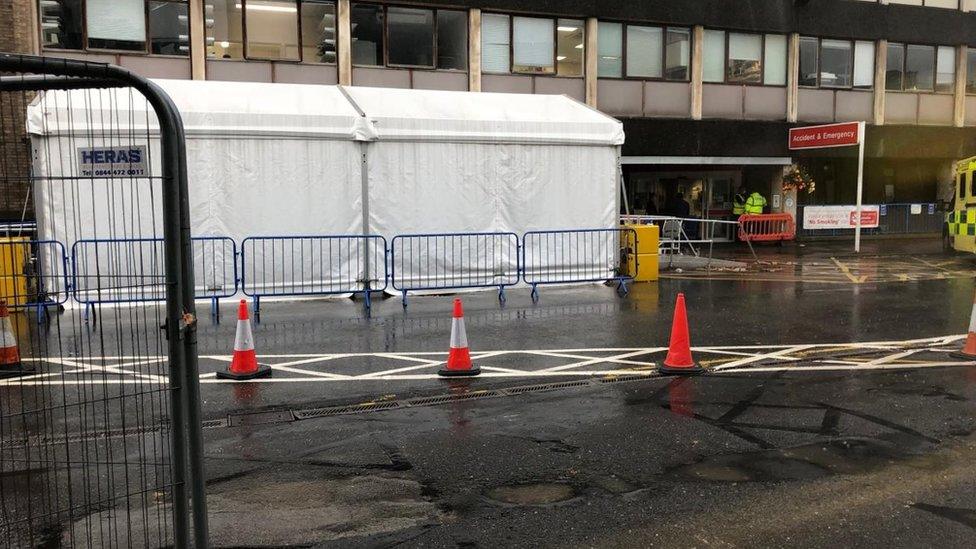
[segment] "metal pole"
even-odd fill
[[[854,250],[856,254],[860,252],[862,217],[863,185],[864,158],[865,152],[865,121],[858,122],[858,142],[859,146],[858,161],[857,191],[855,217],[855,245]]]

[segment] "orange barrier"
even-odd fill
[[[744,241],[757,242],[794,240],[796,235],[796,226],[792,215],[785,213],[781,214],[742,215],[739,219],[739,239]]]

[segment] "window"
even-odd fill
[[[177,55],[189,55],[189,38],[188,5],[178,2],[150,1],[148,8],[148,18],[150,33],[150,52],[154,54]]]
[[[921,6],[942,8],[959,9],[959,0],[888,0],[889,4],[899,4],[917,6]]]
[[[618,23],[599,22],[598,31],[598,77],[619,78],[623,76],[623,25]]]
[[[83,49],[82,10],[82,0],[57,0],[55,1],[39,1],[39,8],[42,43],[45,48],[72,49]]]
[[[468,16],[466,12],[459,11],[437,10],[437,67],[442,69],[459,70],[467,70],[468,64]]]
[[[367,4],[351,4],[351,58],[354,65],[382,66],[384,62],[383,52],[384,48],[384,11],[382,6]]]
[[[246,35],[246,54],[247,58],[300,61],[298,14],[297,0],[247,0],[243,3],[245,7]]]
[[[728,52],[727,81],[731,83],[762,83],[762,59],[763,39],[762,35],[758,35],[735,33],[728,33]]]
[[[513,57],[512,66],[512,72],[517,73],[540,74],[555,74],[555,61],[554,57],[555,43],[554,21],[550,19],[522,17],[514,17],[512,28]]]
[[[44,48],[79,50],[90,49],[187,56],[189,51],[187,0],[38,0],[38,11],[40,19],[41,43]]]
[[[813,37],[800,37],[800,64],[799,85],[806,87],[869,89],[873,87],[875,54],[874,42],[830,39],[820,39]]]
[[[907,45],[895,43],[888,43],[887,79],[886,90],[898,91],[929,92],[948,93],[953,92],[955,81],[955,48],[951,46]]]
[[[684,28],[667,28],[665,52],[665,78],[669,80],[688,80],[690,75],[690,65],[691,33],[690,29]]]
[[[723,83],[725,80],[725,53],[726,35],[725,31],[705,29],[703,37],[703,82]]]
[[[952,93],[955,81],[955,48],[947,46],[939,46],[937,50],[935,91],[942,93]]]
[[[412,67],[436,69],[467,70],[467,16],[465,12],[452,10],[439,10],[394,6],[386,7],[374,4],[352,3],[350,16],[352,29],[351,56],[354,65],[367,66]]]
[[[583,20],[559,19],[557,23],[557,75],[580,77],[584,75],[584,50],[585,24]]]
[[[585,39],[585,29],[583,20],[515,16],[511,17],[499,14],[484,14],[482,18],[482,67],[484,72],[552,75],[578,77],[583,76]]]
[[[889,43],[887,49],[886,86],[886,90],[898,91],[903,89],[904,77],[904,60],[905,50],[903,44],[893,43]]]
[[[966,94],[976,94],[976,49],[971,49],[967,51],[967,75]]]
[[[628,25],[626,33],[626,73],[628,77],[638,77],[661,78],[663,74],[663,43],[664,29],[660,27],[647,27]]]
[[[434,67],[434,12],[430,10],[398,7],[389,7],[387,12],[388,38],[389,42],[388,51],[388,64],[392,66]]]
[[[688,81],[690,77],[691,37],[691,29],[684,27],[670,27],[639,25],[626,25],[618,23],[600,22],[598,38],[598,73],[600,77],[617,78],[625,77],[632,78],[661,79],[677,81]]]
[[[244,59],[243,38],[243,14],[238,0],[208,0],[204,3],[207,51],[207,56],[212,58],[233,59]]]
[[[336,37],[336,6],[331,2],[318,2],[303,0],[301,4],[301,25],[302,59],[308,62],[333,63],[337,62]]]
[[[144,0],[87,0],[85,8],[88,44],[89,48],[120,50],[146,51],[146,36],[145,5]]]
[[[484,14],[482,20],[482,68],[484,72],[506,73],[510,71],[510,43],[511,36],[510,27],[510,19],[507,15],[491,14]]]
[[[787,37],[784,35],[765,34],[764,69],[764,78],[763,83],[767,85],[775,85],[782,86],[787,84],[787,60],[788,56]]]

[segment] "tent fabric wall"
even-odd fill
[[[239,243],[246,237],[377,233],[391,239],[397,234],[424,232],[477,232],[616,227],[618,150],[624,139],[622,123],[566,97],[553,96],[377,89],[283,84],[159,80],[160,85],[179,107],[185,126],[193,236],[225,236]],[[35,153],[36,201],[41,237],[71,244],[80,239],[110,235],[113,222],[139,226],[126,233],[161,237],[159,179],[143,178],[105,179],[79,178],[68,184],[46,177],[78,176],[78,148],[110,144],[112,135],[121,131],[150,136],[149,151],[158,151],[157,122],[146,102],[131,90],[74,90],[41,93],[28,110],[28,128]],[[270,273],[245,273],[253,279],[287,274],[280,265]],[[150,159],[152,174],[160,174],[157,153]],[[362,155],[368,159],[364,194]],[[141,212],[118,206],[141,203]],[[335,272],[349,272],[348,265],[338,265]]]

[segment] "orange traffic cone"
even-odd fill
[[[684,295],[680,292],[677,297],[668,353],[666,358],[659,368],[659,373],[671,375],[690,375],[703,373],[704,369],[694,362],[691,351],[689,330]]]
[[[462,303],[461,299],[455,299],[452,324],[450,350],[446,366],[437,373],[441,376],[449,377],[472,376],[480,375],[480,368],[472,365],[464,324]]]
[[[25,370],[22,365],[16,335],[13,329],[10,318],[8,309],[5,301],[0,300],[0,378],[16,376],[33,373],[33,370]]]
[[[966,360],[976,360],[976,296],[974,296],[974,301],[968,333],[965,344],[962,350],[950,353],[950,357]]]
[[[246,380],[261,377],[270,376],[272,372],[270,366],[258,365],[246,300],[242,299],[239,306],[238,320],[234,348],[233,358],[228,371],[217,371],[217,378],[240,380]]]

